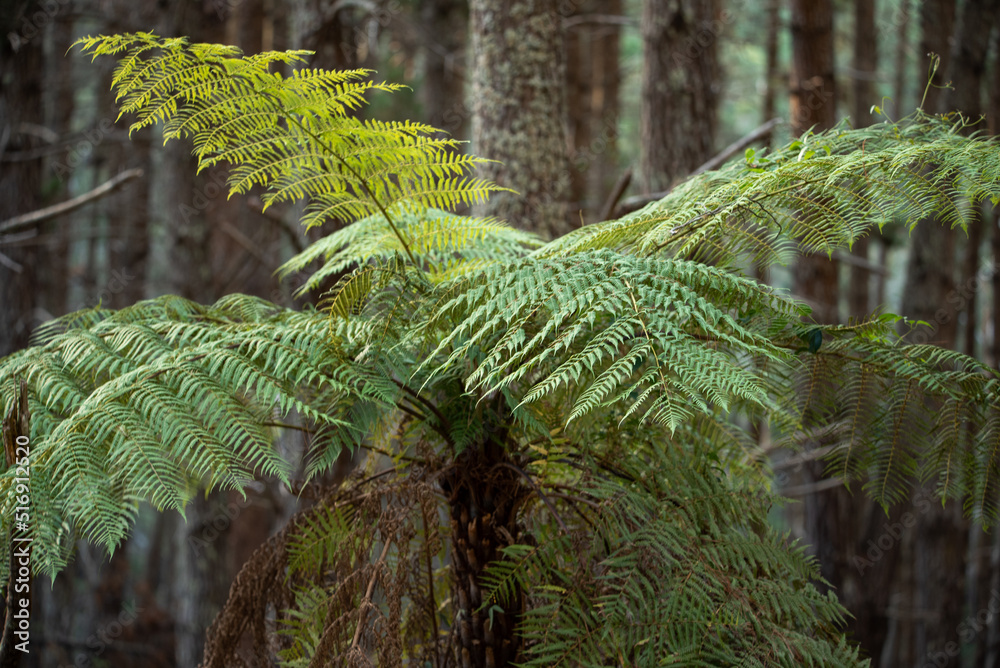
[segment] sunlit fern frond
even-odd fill
[[[308,51],[268,52],[246,57],[235,47],[190,43],[184,38],[168,39],[145,33],[81,38],[76,44],[87,54],[119,56],[113,83],[122,112],[137,115],[132,130],[163,122],[165,139],[192,138],[200,170],[221,162],[234,166],[228,181],[231,192],[246,192],[256,184],[267,188],[263,198],[266,205],[282,201],[309,200],[302,223],[310,228],[330,220],[359,220],[381,213],[394,226],[389,211],[419,212],[427,208],[448,208],[480,202],[499,187],[470,174],[482,160],[459,152],[457,140],[439,137],[435,129],[422,123],[361,120],[351,115],[372,91],[393,92],[402,86],[368,81],[369,70],[332,71],[294,68],[286,75],[280,70],[300,65]]]
[[[395,224],[408,241],[411,254],[424,268],[432,282],[441,282],[489,265],[510,261],[525,256],[530,249],[540,246],[541,242],[536,235],[518,230],[492,218],[471,218],[436,209],[429,209],[417,212],[399,211],[394,213]],[[299,289],[299,293],[315,290],[325,282],[352,268],[363,265],[370,260],[385,260],[406,250],[380,213],[355,222],[320,239],[282,265],[278,270],[281,276],[307,271],[314,262],[322,263]]]

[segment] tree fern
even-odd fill
[[[82,39],[85,52],[119,56],[113,84],[135,128],[163,122],[165,138],[190,138],[201,168],[228,162],[232,194],[260,185],[266,202],[305,200],[307,228],[335,219],[349,222],[286,263],[282,272],[312,271],[306,290],[334,282],[318,308],[296,312],[238,294],[206,307],[168,296],[115,312],[93,309],[58,320],[38,334],[35,346],[0,360],[0,397],[9,408],[24,378],[31,410],[33,534],[36,570],[53,574],[65,566],[77,534],[113,549],[127,535],[140,500],[179,510],[200,487],[240,489],[254,475],[288,478],[290,465],[271,445],[275,430],[294,420],[309,433],[307,477],[328,471],[343,449],[367,449],[366,466],[341,488],[324,494],[251,558],[208,637],[206,666],[232,665],[245,645],[264,655],[280,637],[285,666],[362,663],[496,666],[515,661],[530,665],[856,665],[860,660],[836,630],[844,611],[812,586],[816,565],[766,524],[769,474],[745,425],[747,416],[771,421],[776,443],[791,446],[822,429],[836,475],[862,478],[869,493],[887,505],[906,496],[913,480],[936,479],[941,494],[965,498],[969,512],[996,519],[1000,429],[997,373],[966,357],[927,346],[905,346],[892,334],[893,318],[876,316],[848,327],[810,324],[807,306],[742,274],[740,266],[788,261],[802,252],[831,252],[886,224],[910,224],[930,212],[961,226],[968,203],[1000,198],[1000,155],[994,142],[960,135],[961,119],[925,117],[858,130],[840,127],[689,180],[646,209],[545,243],[496,221],[455,215],[448,208],[479,201],[498,188],[471,175],[478,162],[421,124],[362,121],[349,114],[370,94],[398,88],[366,80],[368,73],[298,70],[304,51],[244,56],[233,48],[138,34]],[[1,526],[8,531],[16,500],[15,470],[0,473]],[[930,400],[945,408],[932,416],[919,409]]]

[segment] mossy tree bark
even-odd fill
[[[566,111],[562,17],[557,10],[557,0],[470,0],[472,152],[495,161],[482,168],[480,175],[515,191],[494,194],[487,204],[477,207],[477,214],[496,216],[515,226],[537,232],[550,239],[573,229],[565,211],[569,178],[565,137]]]

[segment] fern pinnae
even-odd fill
[[[897,416],[892,428],[892,435],[888,449],[888,460],[885,466],[885,470],[879,482],[879,488],[878,497],[879,501],[885,506],[889,497],[888,492],[889,479],[894,470],[892,464],[897,452],[897,447],[902,447],[901,442],[901,428],[906,415],[906,409],[912,396],[912,385],[914,381],[912,379],[907,382],[906,387]]]

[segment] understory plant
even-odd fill
[[[839,631],[845,612],[833,593],[819,594],[815,560],[767,521],[776,498],[755,428],[767,422],[776,447],[796,448],[820,435],[831,453],[828,466],[885,505],[907,498],[914,480],[933,481],[941,497],[964,498],[970,514],[996,520],[1000,397],[997,373],[965,355],[928,345],[905,345],[892,331],[897,318],[880,313],[847,325],[815,325],[806,305],[750,276],[748,267],[789,263],[802,254],[830,254],[885,225],[909,225],[930,216],[963,227],[970,205],[1000,198],[1000,154],[994,141],[963,135],[961,118],[922,115],[854,130],[844,125],[690,179],[641,211],[548,241],[495,220],[451,213],[501,189],[474,176],[479,159],[423,123],[362,120],[353,114],[369,96],[397,90],[364,72],[303,68],[306,51],[244,55],[237,48],[138,34],[82,38],[83,52],[118,57],[112,85],[133,130],[160,123],[165,139],[191,141],[200,168],[228,164],[231,194],[259,189],[266,204],[303,201],[306,228],[347,221],[283,265],[282,273],[308,272],[307,291],[328,287],[318,307],[295,310],[237,293],[208,306],[168,295],[116,311],[92,308],[53,321],[38,333],[33,346],[0,360],[0,391],[10,444],[21,429],[31,443],[30,524],[12,526],[18,497],[16,466],[0,474],[0,527],[31,537],[35,573],[53,576],[66,566],[80,537],[113,551],[128,536],[141,503],[178,510],[203,489],[239,490],[261,476],[315,488],[315,499],[253,555],[232,586],[229,601],[208,632],[204,665],[621,666],[838,666],[864,663]],[[342,485],[324,484],[343,452],[367,455]],[[303,452],[293,456],[273,444],[283,428],[307,434]]]

